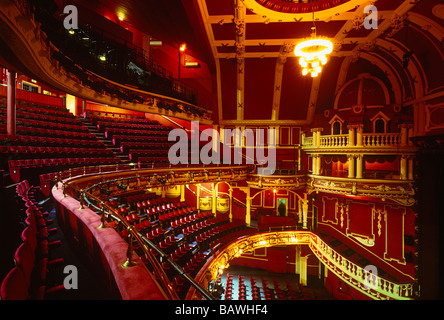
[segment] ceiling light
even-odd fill
[[[316,29],[314,26],[312,29],[313,31],[310,39],[304,41],[296,45],[294,52],[295,56],[300,57],[299,63],[303,69],[302,73],[304,76],[310,73],[312,77],[316,77],[322,70],[321,66],[325,65],[328,61],[327,55],[331,54],[333,50],[333,43],[329,40],[321,38],[316,36]]]
[[[102,61],[106,61],[106,56],[104,55],[99,55],[99,59]]]

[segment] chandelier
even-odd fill
[[[326,39],[320,38],[316,36],[316,27],[312,27],[312,31],[311,38],[300,43],[295,46],[294,52],[295,56],[300,57],[299,63],[303,69],[302,73],[304,76],[310,73],[312,77],[317,77],[322,70],[322,66],[326,64],[328,60],[327,56],[333,51],[333,46],[332,42]]]

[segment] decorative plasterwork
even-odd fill
[[[382,201],[389,200],[405,206],[411,206],[415,203],[414,196],[415,193],[413,187],[412,182],[402,182],[391,180],[361,179],[342,178],[332,177],[328,177],[308,175],[306,184],[308,189],[312,191],[349,196],[355,196],[377,198],[381,199]]]
[[[216,280],[218,276],[224,269],[228,267],[231,260],[246,252],[254,251],[255,249],[276,246],[299,245],[308,245],[316,256],[329,270],[337,275],[355,289],[375,300],[408,300],[412,299],[413,291],[413,283],[398,284],[377,276],[373,280],[375,281],[370,281],[363,267],[359,266],[337,252],[320,238],[318,235],[309,231],[282,231],[280,232],[269,232],[256,234],[238,239],[224,246],[212,255],[210,259],[202,269],[202,271],[197,275],[196,280],[202,287],[207,288],[210,282]],[[192,288],[188,294],[186,299],[200,299],[199,294]]]
[[[269,19],[272,21],[296,22],[307,21],[313,21],[313,10],[315,10],[315,20],[329,20],[336,16],[343,14],[358,7],[372,3],[368,0],[337,0],[329,1],[327,6],[325,1],[323,1],[324,6],[317,6],[316,3],[311,7],[298,13],[276,11],[271,8],[268,8],[260,3],[265,1],[247,0],[242,0],[245,6],[251,11],[265,19]],[[301,6],[313,5],[311,4],[307,4],[287,3],[287,6]]]

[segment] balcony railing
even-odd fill
[[[318,145],[314,140],[313,137],[307,137],[303,138],[302,143],[303,147],[316,148],[331,148],[354,147],[363,147],[367,148],[378,147],[402,147],[401,133],[370,133],[362,135],[362,141],[355,144],[350,144],[350,138],[348,134],[334,135],[326,135],[320,136]]]

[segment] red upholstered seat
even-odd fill
[[[1,300],[26,300],[28,297],[28,286],[25,275],[22,270],[22,269],[18,267],[13,267],[10,271],[6,276],[2,282],[0,289],[0,294]]]

